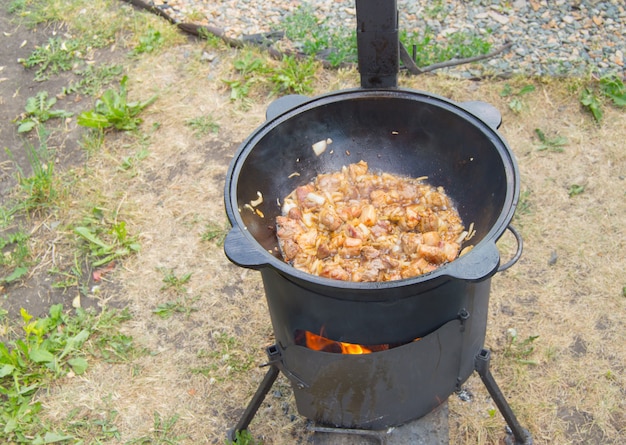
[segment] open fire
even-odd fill
[[[386,350],[403,345],[400,343],[396,344],[362,345],[332,340],[320,335],[304,330],[297,330],[295,338],[297,345],[304,346],[312,350],[326,352],[342,354],[367,354]],[[416,342],[419,338],[414,340]],[[320,334],[323,334],[323,330]]]

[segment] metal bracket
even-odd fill
[[[498,386],[489,369],[490,359],[490,351],[486,349],[482,349],[476,356],[475,361],[475,369],[481,378],[490,395],[504,418],[514,437],[515,442],[505,441],[509,445],[532,445],[533,441],[529,431],[523,428],[519,422]]]
[[[237,433],[247,429],[251,421],[260,407],[267,394],[273,385],[279,374],[279,368],[274,364],[269,364],[270,367],[265,376],[236,426],[227,432],[227,438],[232,442],[236,442],[236,437]]]
[[[295,383],[298,389],[304,389],[309,387],[309,384],[303,380],[286,367],[282,359],[282,355],[279,347],[275,344],[267,348],[266,352],[271,361],[267,364],[272,365],[277,367],[288,379]]]
[[[266,348],[266,353],[268,357],[269,361],[259,366],[262,367],[269,367],[267,372],[236,426],[227,432],[227,439],[235,443],[237,433],[247,429],[251,421],[254,417],[277,378],[281,371],[290,378],[296,381],[296,385],[302,389],[308,387],[308,385],[284,367],[282,360],[282,355],[278,346],[275,344]]]

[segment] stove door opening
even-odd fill
[[[368,354],[376,352],[385,351],[409,343],[392,343],[369,345],[363,345],[352,343],[333,340],[324,336],[324,328],[322,327],[319,334],[314,333],[306,330],[298,329],[295,331],[294,338],[296,345],[305,347],[312,350],[340,354],[350,354],[354,355],[363,354]],[[419,341],[418,337],[412,341]]]

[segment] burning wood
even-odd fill
[[[308,331],[298,330],[296,334],[296,344],[318,351],[343,354],[350,354],[354,355],[361,354],[368,354],[374,352],[378,352],[390,349],[402,345],[401,344],[362,345],[332,340],[317,334]],[[418,341],[418,338],[412,341]]]

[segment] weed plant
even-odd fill
[[[517,114],[521,113],[525,106],[523,99],[522,97],[535,91],[535,86],[530,84],[529,85],[525,85],[520,88],[514,91],[513,88],[509,83],[506,83],[500,93],[500,97],[508,97],[509,99],[508,105],[511,110],[512,111]]]
[[[27,58],[17,60],[27,68],[31,68],[37,66],[38,68],[35,74],[35,80],[40,81],[47,80],[51,74],[57,74],[63,71],[69,71],[74,67],[78,60],[77,53],[81,49],[80,42],[70,39],[64,40],[59,37],[54,37],[49,39],[47,44],[36,48],[34,52]]]
[[[487,54],[491,49],[491,44],[482,37],[474,33],[467,31],[459,31],[448,35],[439,40],[430,28],[426,28],[423,33],[408,32],[403,29],[400,33],[400,40],[409,51],[414,54],[414,60],[417,66],[422,67],[455,59],[466,58]]]
[[[143,109],[156,101],[158,95],[154,95],[145,101],[140,101],[128,102],[126,83],[129,78],[125,75],[120,82],[119,91],[113,88],[105,91],[100,98],[96,101],[94,109],[87,111],[81,113],[78,117],[77,123],[82,126],[99,130],[104,130],[110,128],[125,131],[136,130],[143,120],[138,115]]]
[[[77,375],[84,374],[89,365],[89,355],[84,347],[86,343],[109,338],[127,317],[124,313],[109,312],[98,315],[78,309],[74,316],[64,312],[61,304],[51,306],[48,317],[36,318],[25,310],[21,311],[22,326],[19,332],[8,332],[8,339],[0,344],[0,428],[7,443],[22,443],[41,444],[71,440],[74,438],[61,432],[50,431],[43,425],[38,416],[42,408],[41,402],[36,400],[36,394],[44,389],[53,381],[70,373]]]
[[[0,235],[0,268],[0,285],[9,284],[18,280],[27,274],[32,261],[30,248],[28,244],[30,236],[22,230],[17,231]]]
[[[139,44],[132,50],[131,55],[136,56],[143,54],[153,52],[164,45],[164,38],[161,32],[151,27],[149,27],[143,35],[139,37]]]
[[[286,15],[281,24],[281,28],[287,38],[295,43],[296,48],[306,55],[313,56],[321,55],[333,66],[338,66],[344,63],[355,63],[357,59],[356,42],[356,34],[354,30],[340,29],[333,29],[317,18],[311,5],[300,5],[293,14]]]
[[[94,268],[105,265],[115,260],[121,259],[139,251],[140,247],[136,237],[128,234],[125,222],[116,220],[112,221],[106,220],[103,215],[101,209],[94,209],[91,216],[85,219],[82,224],[78,225],[73,228],[73,232],[79,237],[80,245],[87,254]]]
[[[174,430],[175,426],[179,419],[179,415],[175,414],[167,418],[163,418],[156,410],[153,414],[153,426],[151,434],[132,440],[125,444],[130,445],[159,444],[162,445],[177,445],[181,440],[185,439],[185,435],[176,435]]]
[[[117,63],[111,65],[105,64],[103,65],[87,65],[85,68],[72,71],[80,77],[78,81],[71,81],[69,86],[63,88],[63,94],[71,94],[76,93],[91,96],[96,96],[102,94],[104,88],[109,85],[114,81],[119,81],[123,72],[123,67]]]
[[[25,142],[25,150],[32,172],[28,173],[14,160],[11,152],[7,150],[9,157],[13,162],[15,168],[20,191],[19,202],[12,211],[12,213],[19,211],[28,213],[55,206],[62,193],[59,178],[55,175],[54,162],[54,150],[49,149],[47,145],[48,132],[43,125],[37,125],[38,147],[29,142]]]
[[[74,113],[63,110],[52,110],[57,101],[56,97],[49,97],[48,91],[40,91],[33,97],[29,97],[26,102],[25,111],[24,115],[18,122],[18,133],[23,133],[28,132],[35,128],[37,125],[41,125],[50,119],[57,118],[64,118],[71,117]]]
[[[218,246],[223,246],[224,241],[229,230],[216,223],[211,221],[206,226],[204,231],[201,236],[202,241],[207,241],[214,242]]]
[[[535,131],[540,143],[536,150],[541,151],[563,152],[563,148],[568,142],[567,138],[561,136],[557,136],[550,138],[540,129],[536,128]]]
[[[610,100],[613,106],[620,108],[626,108],[626,86],[620,77],[614,74],[610,74],[600,78],[596,85],[592,84],[586,86],[581,90],[580,97],[580,102],[583,107],[589,111],[597,123],[601,122],[603,118],[603,110],[604,100]]]
[[[161,270],[166,273],[162,280],[164,284],[160,290],[165,290],[169,289],[173,290],[176,294],[183,294],[187,293],[187,289],[185,286],[191,280],[192,273],[186,273],[178,277],[173,270]]]
[[[286,92],[305,95],[310,94],[313,90],[312,86],[315,73],[317,69],[317,64],[313,58],[308,58],[300,61],[293,57],[288,56],[283,58],[282,62],[278,68],[272,73],[270,79],[274,87],[274,93],[281,94]]]
[[[233,441],[227,441],[226,445],[261,445],[261,442],[257,442],[254,438],[252,434],[247,430],[235,431],[235,437]]]
[[[186,120],[185,124],[192,129],[193,133],[196,138],[201,138],[206,136],[211,133],[218,133],[220,127],[213,116],[209,114],[209,115],[200,116]]]

